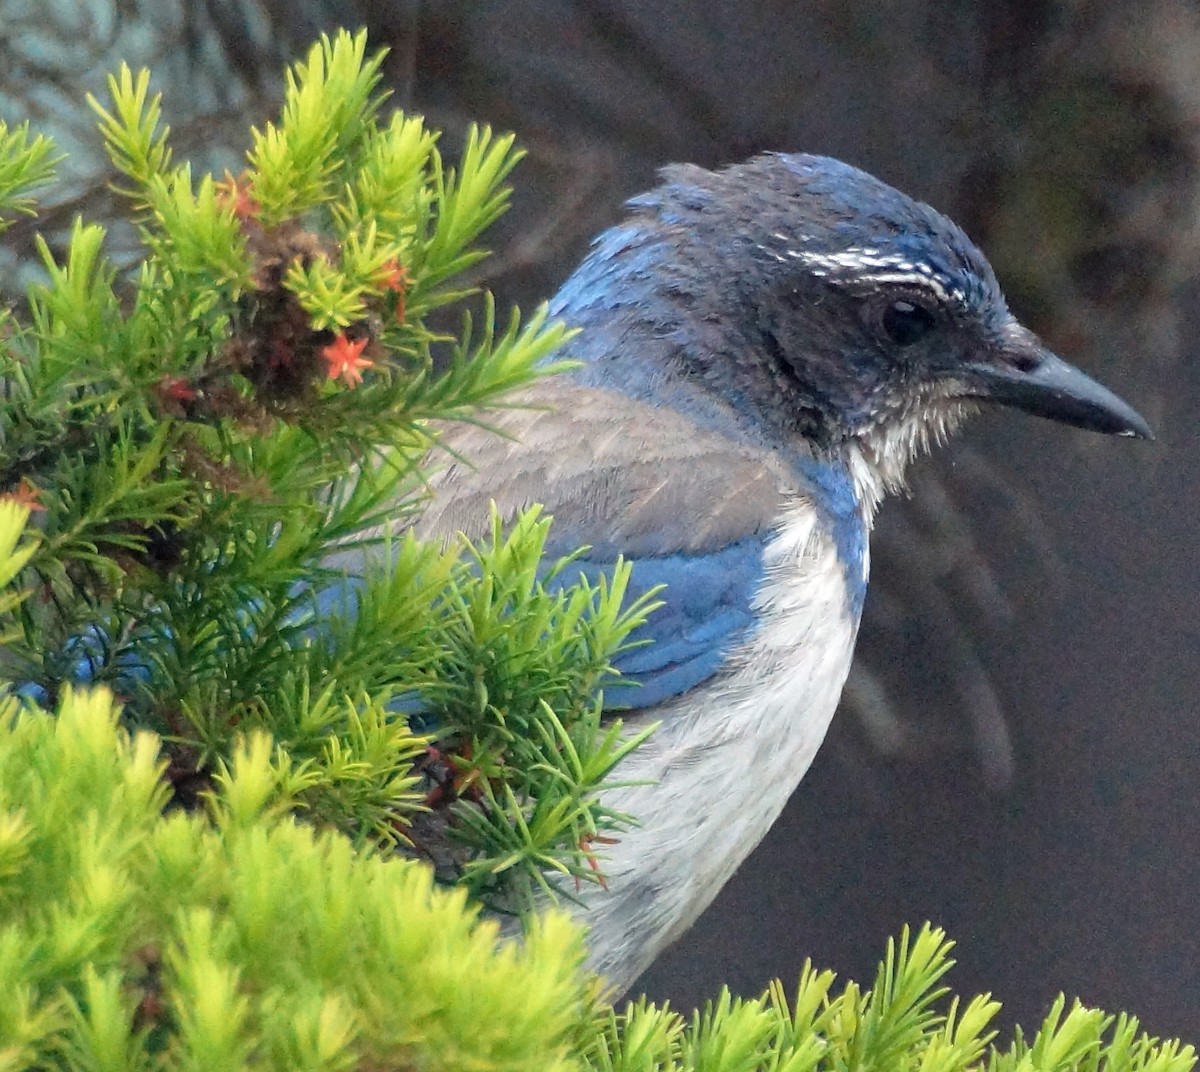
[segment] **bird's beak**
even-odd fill
[[[1097,432],[1153,440],[1153,433],[1144,419],[1129,405],[1108,389],[1050,351],[1032,333],[1014,322],[982,359],[969,363],[966,370],[965,385],[972,396],[1010,406],[1032,414]]]

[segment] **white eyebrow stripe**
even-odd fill
[[[931,291],[944,303],[956,302],[965,305],[965,295],[960,288],[948,289],[939,279],[919,273],[909,273],[895,272],[860,276],[858,279],[875,283],[891,283],[906,284]]]
[[[786,261],[786,258],[768,247],[760,244],[756,246],[757,248],[775,261],[782,263]]]
[[[895,255],[881,255],[877,249],[868,247],[851,247],[837,253],[820,253],[814,251],[787,249],[787,256],[808,266],[816,276],[827,278],[848,277],[844,281],[904,284],[929,290],[942,302],[966,304],[966,295],[960,287],[948,287],[943,280],[930,266]],[[855,273],[851,279],[847,276],[851,272]]]

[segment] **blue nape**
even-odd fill
[[[728,652],[749,634],[755,621],[751,603],[763,577],[763,551],[771,534],[762,532],[712,552],[643,558],[633,561],[627,603],[659,585],[667,586],[660,596],[664,603],[632,637],[632,641],[652,641],[618,656],[614,664],[624,677],[605,685],[605,709],[647,708],[678,696],[709,678],[718,670]],[[591,579],[610,571],[612,563],[584,559],[577,560],[561,579],[562,584],[572,583],[580,571]]]

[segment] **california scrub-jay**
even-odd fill
[[[590,547],[579,566],[595,576],[621,555],[632,562],[632,595],[665,583],[664,603],[641,632],[654,643],[631,652],[618,664],[630,686],[608,688],[605,705],[623,709],[633,729],[658,720],[662,727],[620,768],[620,778],[647,783],[613,791],[606,802],[640,820],[605,856],[607,888],[584,891],[592,966],[622,990],[695,920],[773,823],[810,764],[832,718],[851,662],[869,571],[868,535],[878,502],[901,484],[908,463],[982,402],[996,402],[1098,432],[1149,438],[1145,421],[1118,397],[1049,351],[1011,316],[989,263],[953,221],[859,170],[826,157],[768,154],[714,173],[694,166],[670,166],[657,189],[631,200],[629,220],[604,233],[552,302],[552,313],[583,329],[564,354],[583,363],[576,373],[540,383],[487,420],[510,439],[471,425],[449,429],[444,440],[457,457],[435,480],[436,495],[416,530],[424,536],[482,535],[493,499],[505,518],[536,502],[554,516],[549,556]]]

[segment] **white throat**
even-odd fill
[[[973,403],[956,396],[949,388],[913,402],[898,414],[892,414],[856,433],[845,445],[845,458],[860,502],[869,523],[883,498],[904,488],[908,466],[916,457],[926,454],[934,445],[941,445],[976,408]]]

